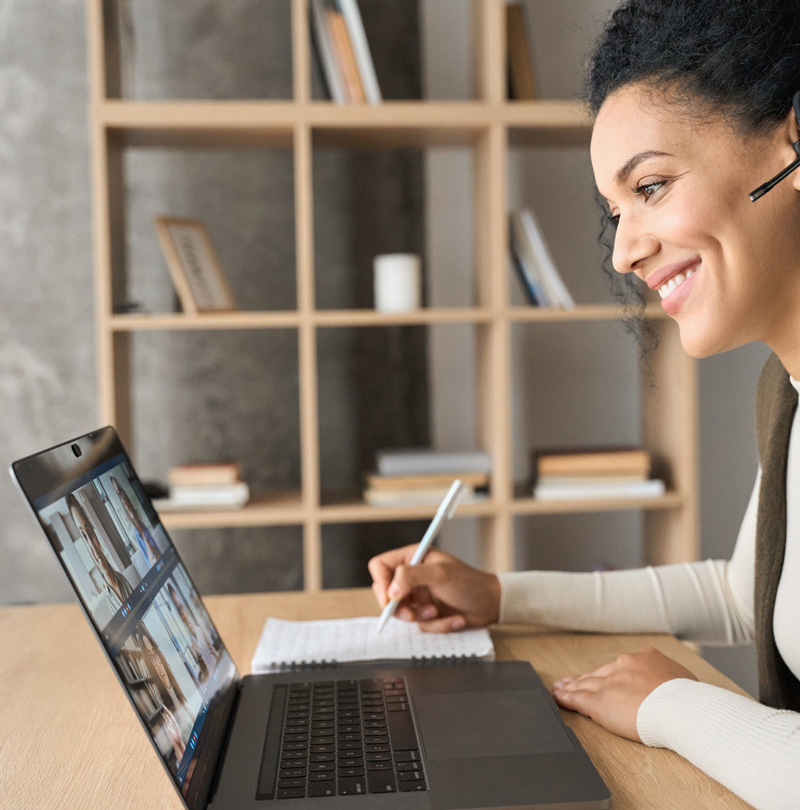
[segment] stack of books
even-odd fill
[[[536,306],[570,309],[575,307],[575,302],[568,290],[557,268],[533,211],[528,208],[523,208],[510,214],[510,256],[512,264],[520,279],[525,293],[530,303]]]
[[[419,449],[379,451],[376,455],[376,472],[366,475],[366,485],[363,492],[365,502],[373,506],[403,506],[436,505],[443,499],[454,479],[459,478],[467,489],[463,502],[475,502],[487,499],[491,472],[491,458],[489,454],[477,451],[441,452],[424,448]]]
[[[311,21],[315,51],[330,98],[337,103],[356,102],[380,104],[382,97],[358,5],[357,0],[310,0]]]
[[[534,453],[533,462],[534,483],[532,496],[541,500],[645,497],[657,497],[665,494],[664,480],[650,478],[651,460],[649,453],[643,449],[635,447],[605,447],[601,448],[562,450],[539,450]]]
[[[241,479],[239,463],[231,462],[188,464],[171,467],[168,473],[168,497],[154,502],[157,509],[162,510],[210,509],[239,508],[249,501],[249,486]]]

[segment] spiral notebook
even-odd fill
[[[417,625],[397,619],[391,619],[380,633],[376,633],[377,617],[361,617],[349,619],[305,621],[289,621],[271,618],[266,622],[251,663],[251,672],[257,673],[286,671],[347,663],[377,663],[393,661],[410,661],[420,663],[450,660],[494,659],[494,648],[489,631],[485,628],[471,629],[446,634],[422,632]]]

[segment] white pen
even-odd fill
[[[467,490],[460,479],[455,479],[437,510],[409,564],[413,567],[422,561],[436,538],[444,521],[452,517]],[[398,605],[398,600],[391,600],[383,610],[377,624],[376,633],[380,633],[388,620],[394,613]]]

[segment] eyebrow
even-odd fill
[[[641,163],[652,158],[670,156],[669,153],[651,150],[635,154],[620,168],[616,174],[617,182],[624,183],[632,171]]]

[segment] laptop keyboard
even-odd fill
[[[404,679],[388,676],[383,678],[311,682],[282,685],[275,688],[270,718],[284,715],[283,729],[274,722],[275,732],[268,733],[257,793],[257,799],[283,799],[428,790]]]

